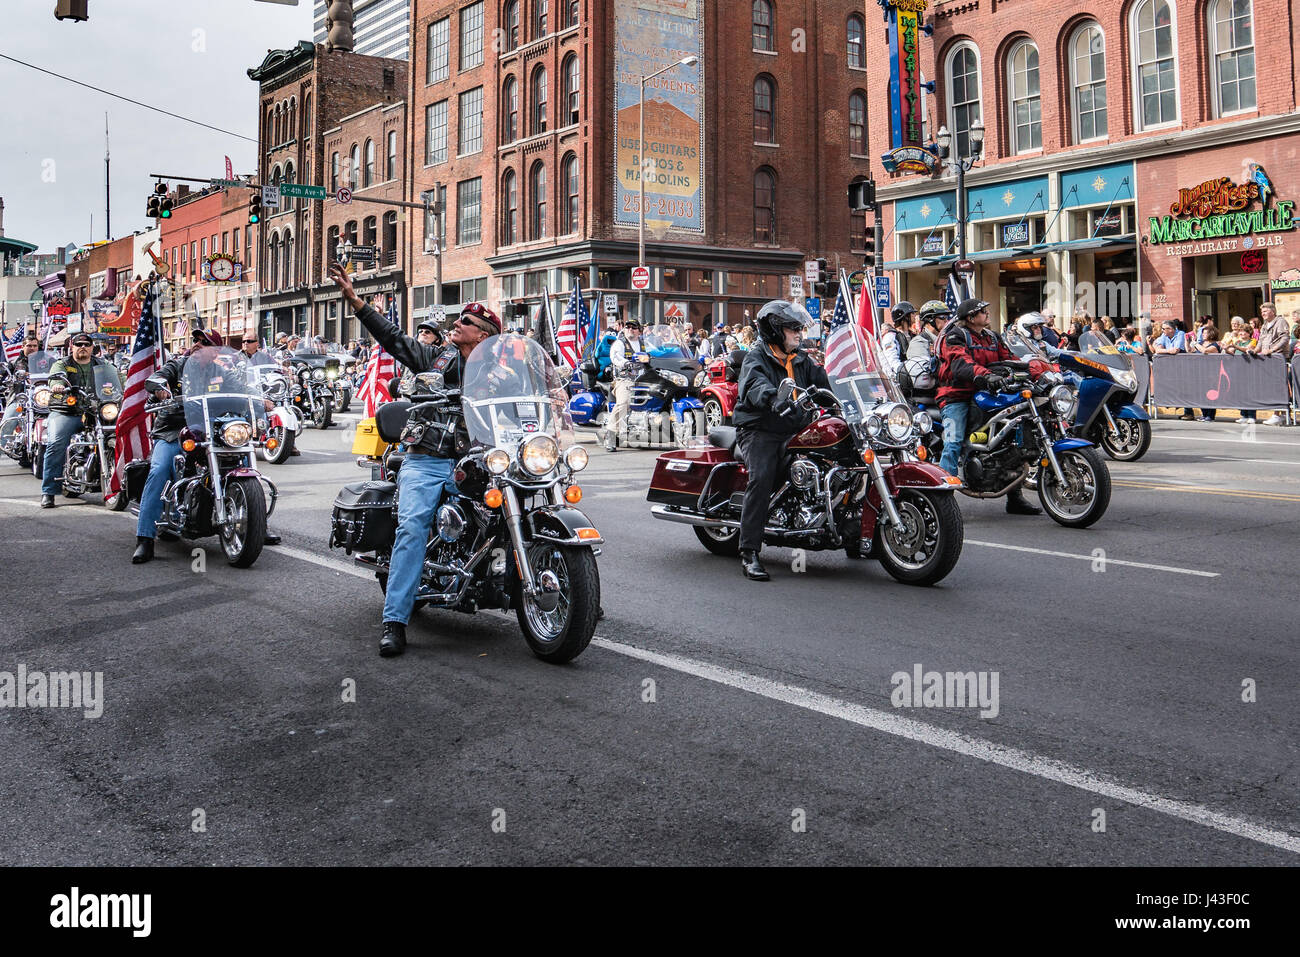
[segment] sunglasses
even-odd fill
[[[254,345],[258,344],[258,340],[246,340],[242,340],[242,344],[254,344]]]

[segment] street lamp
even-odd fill
[[[644,268],[646,264],[645,243],[645,181],[646,177],[645,160],[644,103],[646,82],[680,66],[694,66],[700,61],[696,55],[689,55],[651,74],[642,76],[640,82],[639,117],[639,221],[638,244],[638,265]],[[638,319],[645,324],[645,290],[640,290],[638,300]]]
[[[965,155],[953,155],[953,138],[946,126],[941,126],[937,136],[938,155],[941,159],[948,160],[949,168],[957,174],[957,190],[956,194],[958,243],[958,258],[964,260],[966,256],[966,219],[967,215],[964,176],[981,157],[984,143],[985,128],[981,119],[976,119],[969,128],[967,135],[967,151]]]

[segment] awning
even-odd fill
[[[1046,243],[1029,246],[1008,247],[972,253],[967,257],[974,262],[998,262],[1040,256],[1046,253],[1067,251],[1076,252],[1089,252],[1107,248],[1133,247],[1137,244],[1134,236],[1125,237],[1098,237],[1054,243]]]
[[[898,270],[902,271],[914,269],[933,268],[945,266],[958,258],[955,254],[929,257],[919,257],[883,263],[882,270]]]

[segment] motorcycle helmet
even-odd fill
[[[962,301],[959,305],[956,318],[959,320],[965,320],[970,316],[985,310],[989,307],[990,303],[976,298],[970,298]]]
[[[784,346],[784,330],[788,328],[798,328],[801,332],[808,329],[811,321],[806,311],[785,300],[772,300],[761,308],[756,319],[756,323],[760,339],[769,345]]]
[[[923,304],[918,312],[923,325],[932,323],[938,326],[944,325],[951,317],[951,312],[946,303],[940,300],[930,300]]]
[[[904,300],[896,304],[891,311],[891,318],[895,324],[905,321],[911,314],[917,312],[916,307],[909,301]]]
[[[1015,324],[1015,328],[1020,335],[1026,338],[1033,338],[1033,328],[1037,326],[1041,327],[1046,321],[1044,317],[1038,312],[1028,312],[1019,317]]]

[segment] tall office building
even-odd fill
[[[408,59],[408,37],[411,0],[354,0],[354,21],[355,53],[386,58]],[[314,37],[316,43],[326,43],[326,20],[327,0],[315,0]]]

